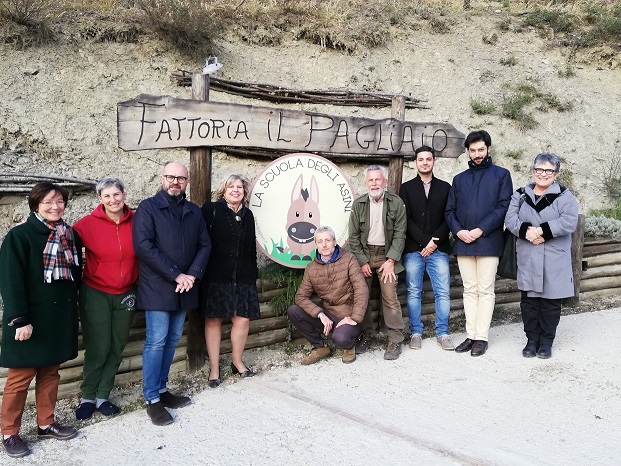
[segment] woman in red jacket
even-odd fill
[[[101,180],[96,187],[100,204],[88,215],[79,220],[73,227],[81,237],[86,253],[86,261],[80,293],[80,314],[85,350],[81,402],[76,411],[76,418],[82,420],[90,418],[96,410],[105,416],[111,416],[120,412],[120,408],[108,400],[121,359],[121,355],[127,342],[136,300],[136,284],[138,276],[138,264],[132,244],[132,234],[133,212],[125,205],[126,195],[124,185],[119,179],[109,177]]]

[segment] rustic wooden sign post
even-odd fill
[[[402,182],[404,158],[403,156],[391,156],[389,160],[389,165],[388,174],[389,178],[388,183],[388,191],[394,194],[398,194]],[[391,115],[394,120],[399,121],[405,121],[405,96],[394,96],[392,99]]]
[[[190,148],[190,192],[192,202],[200,206],[211,199],[212,153],[211,147],[202,146]],[[206,344],[204,334],[204,320],[197,310],[192,310],[188,315],[187,342],[187,372],[194,372],[198,370],[204,365],[206,349]],[[196,73],[192,75],[192,99],[205,102],[209,100],[209,84],[210,78],[208,74]]]
[[[405,96],[395,96],[392,100],[392,118],[378,120],[366,118],[335,116],[321,113],[209,101],[209,75],[193,74],[192,79],[192,99],[180,99],[167,96],[142,95],[117,105],[118,146],[126,151],[171,148],[190,148],[190,180],[191,200],[200,206],[211,198],[212,147],[257,148],[286,152],[310,152],[329,157],[334,154],[351,154],[359,159],[383,157],[389,158],[389,191],[397,194],[402,178],[404,158],[413,156],[415,149],[423,145],[432,146],[439,157],[458,157],[463,151],[463,142],[465,135],[446,123],[411,122],[405,120]],[[187,371],[196,371],[204,365],[205,357],[204,322],[198,313],[191,311],[188,324]]]

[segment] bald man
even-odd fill
[[[182,163],[172,162],[165,166],[160,176],[161,189],[156,195],[141,202],[135,214],[133,228],[133,241],[135,253],[139,260],[139,276],[137,298],[137,308],[145,310],[146,326],[146,338],[143,351],[143,393],[147,406],[147,413],[155,425],[163,426],[173,422],[173,418],[166,408],[177,409],[192,402],[189,397],[172,395],[167,389],[168,376],[176,348],[183,331],[186,311],[198,307],[198,288],[194,282],[202,278],[209,258],[211,243],[200,208],[188,201],[185,194],[189,181],[187,168]]]

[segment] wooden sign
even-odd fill
[[[458,157],[463,151],[464,134],[458,131],[451,124],[402,121],[390,118],[381,120],[363,118],[336,116],[313,112],[226,103],[181,99],[165,96],[141,95],[132,100],[117,104],[118,145],[125,151],[203,146],[258,147],[277,150],[368,155],[381,155],[414,156],[414,150],[422,145],[432,146],[440,157]]]

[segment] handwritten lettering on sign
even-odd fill
[[[378,120],[363,118],[335,116],[311,112],[216,102],[207,102],[161,96],[142,95],[132,100],[117,105],[117,119],[119,147],[127,151],[149,149],[210,146],[257,147],[279,150],[291,150],[313,152],[412,156],[419,145],[431,145],[441,157],[458,157],[463,151],[464,134],[456,130],[452,125],[444,123],[421,123],[388,119]]]

